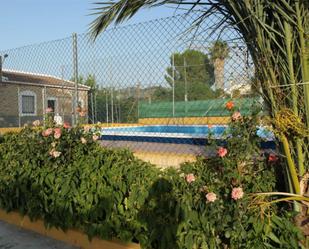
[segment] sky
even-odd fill
[[[155,22],[148,22],[147,24],[131,25],[125,28],[110,30],[99,37],[95,43],[90,43],[88,36],[78,36],[78,67],[80,75],[94,74],[101,85],[124,85],[128,86],[139,82],[144,85],[162,85],[166,83],[164,76],[167,68],[171,64],[170,56],[176,52],[182,52],[189,47],[202,50],[207,53],[207,48],[221,31],[217,30],[209,38],[207,34],[213,33],[213,23],[217,21],[214,17],[197,29],[188,31],[192,22],[196,17],[196,13],[191,15],[171,17]],[[0,55],[6,53],[10,56],[5,60],[4,68],[7,69],[52,75],[69,79],[73,77],[72,35],[73,31],[80,34],[88,31],[88,26],[95,17],[89,15],[93,6],[92,2],[101,0],[1,0],[0,23]],[[130,20],[121,25],[125,26],[129,24],[138,23],[174,15],[175,9],[164,7],[146,9],[139,12]],[[243,61],[238,58],[236,64],[234,58],[226,62],[226,72],[243,72]],[[226,30],[220,37],[226,40],[234,37],[233,33]],[[176,14],[182,13],[178,10]],[[193,33],[195,37],[192,41]]]
[[[81,33],[87,32],[89,23],[94,19],[94,16],[89,16],[96,0],[1,0],[0,27],[0,51],[32,44],[69,37],[74,32]],[[166,7],[159,7],[157,8],[147,9],[143,10],[130,20],[122,25],[147,21],[148,20],[170,16],[174,14],[174,10]]]

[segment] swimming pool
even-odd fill
[[[214,126],[206,125],[153,125],[151,126],[140,126],[118,127],[102,128],[101,132],[103,140],[118,141],[125,141],[148,142],[167,143],[186,144],[203,145],[207,144],[207,139],[211,138],[224,141],[225,138],[228,133],[228,126],[224,125],[216,125]],[[261,137],[266,141],[263,143],[268,143],[267,148],[270,144],[269,143],[273,143],[273,135],[264,129],[260,128],[257,133]]]

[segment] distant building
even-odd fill
[[[232,84],[231,87],[227,88],[224,89],[225,93],[230,94],[232,94],[237,91],[240,95],[247,95],[251,93],[252,91],[252,89],[251,84],[246,83],[244,84]]]
[[[64,122],[72,122],[75,83],[70,81],[61,79],[54,76],[17,71],[3,70],[3,76],[0,82],[0,127],[18,127],[38,119],[43,120],[47,108],[51,108],[54,114],[59,114],[62,118]],[[79,105],[86,114],[87,116],[88,105],[88,91],[91,89],[87,86],[79,84],[78,88],[79,96]]]

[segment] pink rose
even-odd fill
[[[240,187],[236,187],[238,188],[233,188],[232,191],[231,195],[232,199],[237,200],[243,198],[244,194],[243,189]]]
[[[190,173],[191,174],[187,174],[185,178],[188,183],[191,183],[195,181],[196,180],[194,174]]]
[[[217,151],[218,156],[222,158],[223,157],[225,157],[228,152],[226,148],[222,147],[219,147]]]
[[[92,136],[93,141],[97,141],[99,138],[99,136],[95,134]]]
[[[50,113],[53,112],[53,109],[49,107],[49,109],[48,107],[45,111],[46,113]]]
[[[81,137],[81,142],[82,144],[86,144],[87,142],[87,140],[83,137]]]
[[[36,127],[40,126],[40,120],[36,120],[31,124],[34,124],[32,125]]]
[[[47,129],[42,132],[42,136],[47,137],[51,135],[53,131],[53,129],[51,128],[49,128]]]
[[[232,118],[233,121],[237,121],[237,120],[241,119],[241,113],[238,111],[237,111],[233,113]]]
[[[84,111],[80,111],[82,112],[79,112],[80,117],[85,117],[86,116],[86,112]]]
[[[55,128],[54,131],[54,137],[55,139],[59,139],[60,138],[62,133],[61,128]]]
[[[70,124],[68,122],[64,122],[63,126],[66,130],[67,129],[71,128]]]
[[[209,192],[206,196],[207,201],[210,202],[214,202],[217,198],[215,193],[211,192]]]

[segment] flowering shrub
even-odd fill
[[[301,233],[292,222],[292,212],[282,211],[281,206],[267,205],[269,200],[265,197],[254,195],[256,193],[276,191],[276,169],[281,168],[278,164],[278,157],[273,153],[268,154],[260,149],[261,139],[257,134],[258,116],[248,117],[242,117],[237,114],[237,119],[233,113],[234,118],[231,122],[226,141],[218,146],[215,142],[211,144],[217,152],[215,157],[206,158],[200,157],[196,163],[186,163],[178,170],[170,170],[165,177],[172,186],[173,191],[168,198],[176,200],[173,207],[177,216],[173,219],[179,222],[175,239],[176,243],[173,248],[183,248],[187,249],[198,248],[300,248],[299,242],[303,237]],[[189,184],[186,177],[189,173],[195,176],[195,181]],[[160,234],[164,239],[164,233]],[[161,224],[162,228],[166,224]]]
[[[15,210],[27,215],[34,219],[40,218],[44,220],[47,226],[54,226],[65,230],[69,228],[77,228],[86,232],[90,237],[97,236],[104,238],[117,238],[126,241],[136,240],[144,229],[138,222],[136,217],[147,196],[149,189],[159,174],[159,170],[149,164],[137,159],[127,150],[112,150],[101,147],[97,141],[99,137],[95,130],[81,127],[75,128],[59,127],[49,127],[35,128],[27,127],[19,133],[5,134],[0,145],[0,207],[8,211]]]
[[[98,142],[99,136],[91,127],[70,128],[66,126],[34,128],[28,127],[18,134],[8,134],[3,137],[0,144],[0,207],[8,211],[15,210],[28,215],[33,219],[43,218],[47,226],[55,226],[63,229],[76,228],[83,230],[89,237],[98,236],[105,239],[118,238],[124,241],[139,242],[144,249],[160,249],[249,248],[299,248],[299,242],[302,238],[300,231],[291,223],[292,214],[281,210],[280,206],[265,205],[268,197],[256,197],[253,193],[272,191],[276,190],[275,170],[278,166],[278,157],[274,154],[265,155],[259,146],[261,139],[257,136],[256,127],[257,121],[255,117],[242,117],[233,119],[229,130],[230,134],[222,145],[213,144],[216,156],[208,158],[199,158],[195,163],[185,163],[178,169],[159,170],[150,164],[137,159],[128,150],[113,150],[101,147]]]

